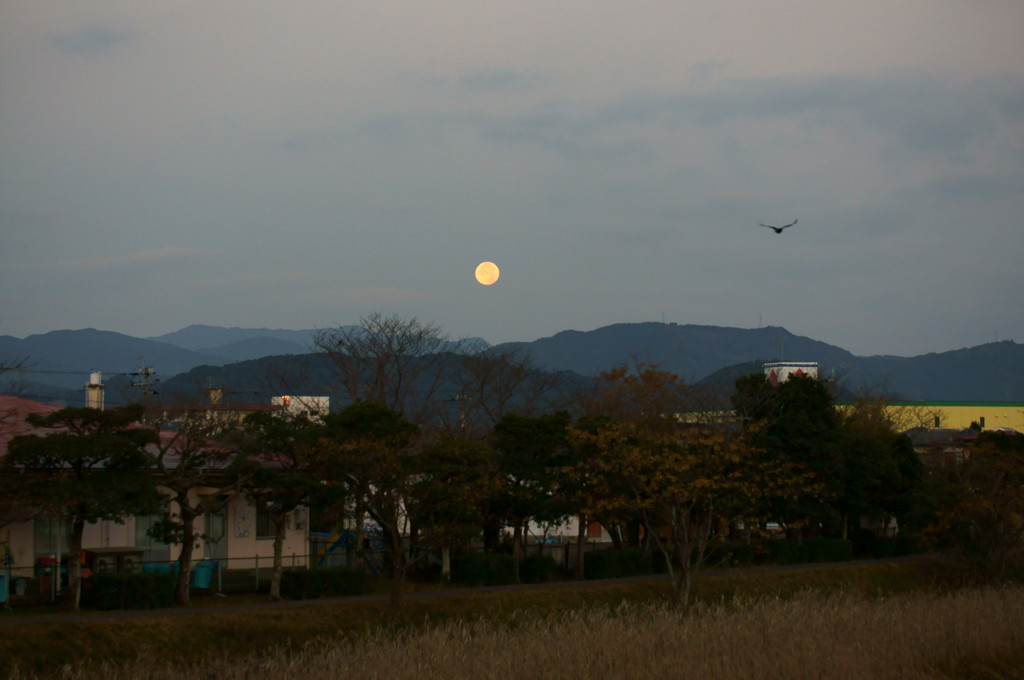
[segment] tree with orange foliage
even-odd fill
[[[944,471],[947,484],[944,501],[929,532],[933,545],[958,557],[967,577],[974,580],[991,582],[1017,577],[1024,571],[1024,435],[1013,432],[983,432],[970,446],[965,457]]]
[[[592,473],[595,489],[604,486],[606,493],[592,493],[588,513],[595,515],[639,516],[654,547],[664,554],[673,586],[673,604],[686,607],[694,574],[701,568],[710,545],[720,539],[719,524],[764,491],[761,483],[749,473],[743,440],[706,424],[682,422],[680,415],[691,407],[691,395],[681,378],[643,363],[632,373],[623,365],[603,374],[584,405],[591,417],[577,422],[570,435],[575,445],[591,453],[583,463]]]

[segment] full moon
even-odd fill
[[[500,271],[498,267],[492,262],[486,261],[481,263],[476,267],[475,274],[476,280],[481,284],[487,286],[494,284],[499,279]]]

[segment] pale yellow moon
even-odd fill
[[[475,274],[476,280],[481,284],[487,286],[494,284],[499,279],[500,271],[498,267],[492,262],[486,261],[481,263],[476,267]]]

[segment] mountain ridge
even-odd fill
[[[750,329],[693,324],[645,322],[612,324],[588,331],[568,329],[542,339],[496,344],[494,350],[515,349],[529,353],[538,367],[552,371],[569,371],[588,377],[622,364],[650,363],[692,382],[729,383],[731,374],[770,360],[817,361],[823,375],[839,378],[853,391],[885,392],[894,398],[940,401],[1024,401],[1024,346],[1009,340],[910,357],[890,355],[857,356],[844,349],[773,326]],[[0,363],[8,365],[25,358],[29,365],[20,375],[23,382],[30,378],[36,392],[42,382],[61,392],[80,389],[93,369],[127,376],[137,371],[140,356],[166,382],[183,373],[197,381],[196,367],[206,367],[207,382],[214,381],[219,368],[263,359],[258,370],[266,370],[275,357],[309,354],[316,330],[250,329],[194,325],[162,336],[142,338],[93,329],[54,331],[21,339],[0,335]],[[226,372],[237,378],[244,365]],[[168,342],[169,337],[191,346],[185,347]]]

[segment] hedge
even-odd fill
[[[282,573],[281,586],[281,597],[292,599],[314,599],[324,597],[332,597],[351,596],[365,594],[370,590],[367,576],[363,571],[351,568],[327,568],[323,569],[305,569],[287,570]]]
[[[793,564],[815,562],[833,562],[851,560],[853,553],[853,546],[851,541],[845,539],[813,538],[800,541],[793,539],[776,539],[768,542],[771,556],[773,561],[779,564]]]
[[[900,535],[893,537],[880,537],[867,530],[862,530],[851,534],[854,546],[854,555],[877,558],[888,558],[920,553],[920,547],[915,538],[907,535]]]
[[[520,578],[523,583],[546,583],[554,581],[560,570],[559,565],[554,558],[548,555],[533,555],[522,560],[520,564]]]
[[[707,552],[704,561],[707,566],[738,567],[749,566],[754,563],[755,554],[753,545],[744,541],[726,541],[714,544]]]
[[[641,575],[646,575],[654,573],[652,554],[637,548],[606,549],[584,553],[584,575],[586,579],[602,579]]]
[[[453,556],[451,562],[451,582],[465,585],[480,586],[510,585],[517,582],[516,563],[514,556],[505,554],[491,554],[462,553]]]
[[[167,607],[173,605],[176,576],[172,573],[133,573],[100,572],[92,574],[83,584],[82,606],[102,610],[133,609],[151,609]]]

